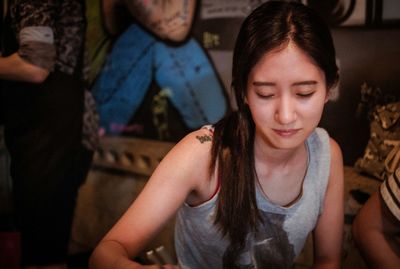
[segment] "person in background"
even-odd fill
[[[237,106],[236,110],[214,125],[206,126],[187,135],[169,152],[156,169],[141,193],[122,217],[100,242],[92,254],[89,263],[90,269],[160,268],[290,268],[301,251],[309,234],[313,233],[315,251],[313,268],[340,268],[343,227],[343,162],[340,148],[324,129],[317,127],[330,91],[339,82],[333,42],[328,28],[322,19],[309,8],[298,2],[278,1],[268,1],[256,8],[243,22],[236,41],[233,58],[232,87]],[[176,212],[175,242],[178,265],[141,265],[131,259],[144,249],[146,245]]]
[[[82,145],[82,127],[84,108],[84,85],[82,77],[84,35],[85,31],[85,19],[83,2],[79,0],[23,0],[17,1],[9,0],[7,7],[7,15],[3,24],[2,39],[2,54],[0,58],[1,100],[1,112],[4,122],[5,142],[11,158],[11,174],[13,181],[14,207],[14,220],[16,229],[21,232],[22,244],[22,264],[26,269],[43,268],[67,268],[68,244],[78,188],[85,179],[91,162],[92,152]]]
[[[389,269],[396,268],[400,268],[400,244],[399,240],[400,228],[400,166],[396,171],[381,184],[378,192],[374,193],[360,210],[355,219],[352,226],[353,236],[357,246],[366,262],[370,268]]]

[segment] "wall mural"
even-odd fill
[[[181,115],[186,125],[192,130],[210,122],[215,122],[223,116],[226,110],[226,104],[221,86],[217,78],[216,73],[202,48],[194,38],[190,38],[186,41],[175,46],[171,46],[157,39],[147,32],[138,24],[132,24],[115,42],[103,68],[93,87],[93,93],[98,101],[101,125],[108,134],[116,134],[123,131],[132,116],[140,105],[153,79],[162,90],[154,99],[155,113],[162,117],[163,97],[168,98]]]
[[[205,124],[216,122],[226,113],[228,106],[224,88],[219,79],[216,71],[205,51],[195,38],[191,36],[190,28],[195,12],[196,2],[189,0],[180,1],[130,1],[124,2],[125,7],[130,11],[133,19],[127,27],[114,38],[111,48],[97,77],[93,82],[92,91],[98,105],[98,110],[100,117],[100,125],[104,133],[109,135],[124,134],[139,134],[145,128],[131,120],[143,102],[147,92],[155,85],[161,89],[152,96],[150,121],[157,129],[157,138],[163,140],[169,140],[168,125],[168,105],[171,104],[178,112],[185,126],[188,130],[198,128]],[[120,10],[110,4],[103,2],[101,7],[103,18],[103,26],[113,26],[115,22],[107,23],[104,16]],[[170,32],[180,31],[181,24],[188,28],[187,33],[178,37],[170,36]],[[112,33],[115,28],[107,31]],[[111,14],[107,20],[112,20]]]

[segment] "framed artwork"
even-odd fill
[[[388,25],[399,26],[400,24],[400,1],[396,0],[382,0],[384,1],[380,1],[382,5],[381,11],[382,9],[381,17],[379,18],[382,25]]]
[[[349,27],[360,26],[375,27],[400,26],[400,1],[396,0],[330,0],[326,1],[312,0],[302,0],[301,2],[310,6],[320,13],[323,17],[327,19],[328,24],[333,27]]]

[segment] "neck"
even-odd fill
[[[306,152],[305,144],[303,143],[296,148],[288,149],[280,149],[274,148],[261,139],[258,139],[256,136],[254,144],[254,148],[255,160],[256,164],[261,164],[266,165],[270,168],[268,170],[277,168],[285,170],[289,168],[290,169],[292,165],[298,163],[299,158],[303,159],[304,155]]]

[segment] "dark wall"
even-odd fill
[[[368,141],[369,135],[369,123],[366,114],[357,115],[357,108],[360,102],[361,94],[360,92],[361,86],[364,82],[371,86],[381,88],[382,94],[380,100],[396,98],[400,100],[400,29],[364,28],[333,28],[332,32],[335,44],[341,72],[341,79],[338,99],[328,103],[320,125],[324,127],[329,131],[331,136],[335,138],[340,145],[343,151],[345,164],[353,165],[357,158],[361,156]]]

